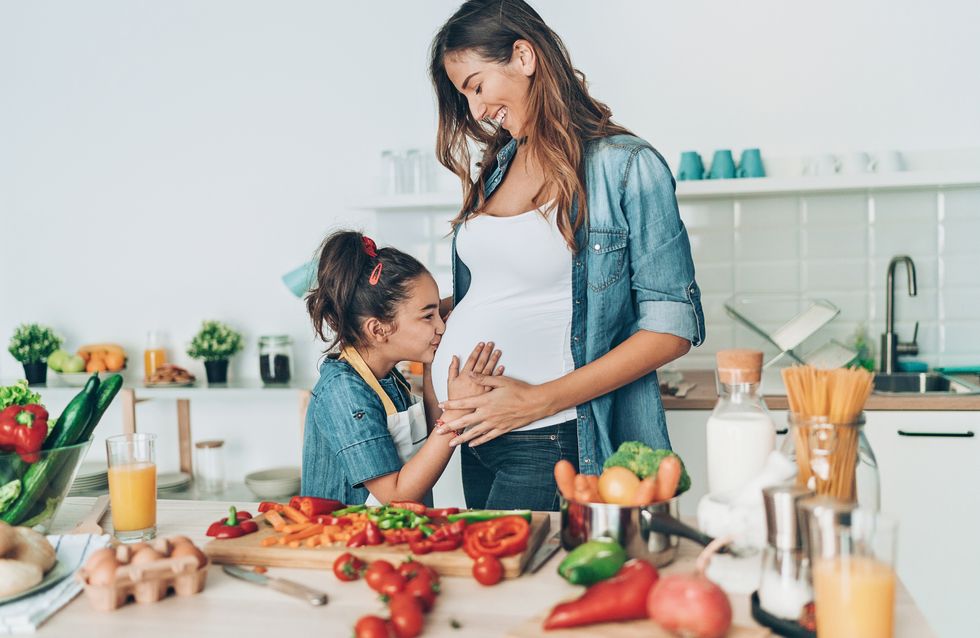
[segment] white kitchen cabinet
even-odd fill
[[[878,461],[881,478],[881,510],[899,520],[897,559],[898,572],[938,636],[945,637],[976,635],[976,611],[972,606],[980,588],[980,499],[977,492],[980,481],[980,412],[928,411],[867,411],[866,433]],[[936,436],[940,434],[951,434],[960,436]]]

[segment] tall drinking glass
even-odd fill
[[[113,527],[116,538],[125,543],[152,539],[156,534],[156,520],[157,474],[155,462],[155,434],[125,434],[107,438],[108,476]]]
[[[816,511],[809,519],[813,578],[818,638],[891,638],[893,633],[896,581],[894,567],[897,538],[897,522],[893,519],[870,510],[858,508],[841,515],[830,510]]]

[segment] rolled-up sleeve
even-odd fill
[[[318,392],[313,402],[317,426],[323,428],[323,434],[332,449],[336,451],[336,462],[340,463],[352,487],[361,487],[365,481],[399,471],[402,466],[394,441],[388,431],[386,415],[379,398],[368,387],[363,391],[340,376]]]
[[[700,345],[705,337],[704,320],[688,234],[680,217],[674,189],[674,181],[666,165],[652,149],[644,147],[637,150],[627,167],[623,182],[622,205],[629,228],[629,252],[631,285],[638,308],[638,327],[643,330],[672,334],[691,341],[694,346]]]

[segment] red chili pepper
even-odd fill
[[[233,505],[229,510],[229,516],[210,525],[206,533],[207,536],[220,539],[235,538],[258,531],[258,524],[251,520],[252,516],[246,511],[238,512]]]
[[[426,508],[425,515],[430,518],[444,518],[450,515],[459,513],[460,509],[456,507],[452,507],[448,508]]]
[[[433,551],[453,551],[459,548],[462,543],[462,538],[456,537],[448,537],[450,538],[432,540],[430,539]]]
[[[366,530],[363,530],[353,535],[347,542],[345,546],[354,548],[359,547],[366,545]]]
[[[422,555],[427,554],[433,551],[433,543],[427,539],[422,539],[410,542],[409,544],[411,552],[416,555]]]
[[[267,501],[261,501],[258,507],[258,513],[264,513],[270,511],[280,511],[284,505],[276,502]]]
[[[10,405],[0,413],[0,450],[17,452],[25,463],[36,463],[40,457],[38,453],[43,444],[48,432],[48,413],[42,406],[35,404],[28,405]]]
[[[660,576],[655,567],[643,560],[629,560],[613,578],[595,583],[579,599],[555,606],[544,623],[545,630],[573,627],[604,622],[614,622],[646,618],[648,594]]]
[[[420,515],[426,515],[427,507],[423,504],[411,501],[392,501],[389,505],[392,507],[408,510]]]
[[[368,545],[379,545],[383,543],[384,539],[378,527],[374,522],[368,521],[365,528],[365,543]]]
[[[475,559],[482,555],[494,556],[499,558],[518,554],[526,549],[530,530],[528,522],[520,516],[508,516],[500,518],[472,524],[467,527],[464,533],[464,550],[471,558]]]
[[[337,500],[314,497],[303,496],[298,498],[298,506],[293,505],[308,517],[311,518],[318,515],[329,514],[336,510],[344,508],[344,504]]]

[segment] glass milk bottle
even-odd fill
[[[763,355],[762,351],[735,349],[718,352],[716,356],[720,396],[706,426],[708,487],[711,494],[735,493],[763,470],[776,441],[776,427],[762,399],[760,388]]]

